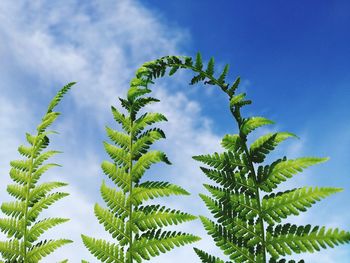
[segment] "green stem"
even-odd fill
[[[130,178],[129,185],[129,251],[130,255],[129,260],[130,258],[129,263],[133,263],[132,250],[133,241],[132,224],[132,190],[133,186],[132,173],[133,157],[132,153],[133,139],[132,126],[133,128],[133,121],[134,120],[130,119],[130,143],[129,148],[130,152],[129,167],[129,180]]]
[[[262,250],[263,262],[266,263],[266,246],[265,233],[264,222],[262,216],[261,216],[263,212],[262,211],[260,195],[259,187],[258,186],[257,177],[253,162],[252,162],[249,150],[247,144],[247,140],[246,135],[245,135],[240,132],[239,136],[240,136],[243,149],[247,157],[249,168],[252,174],[252,177],[254,182],[255,190],[255,194],[257,202],[258,209],[257,209],[259,214],[258,217],[259,224],[261,229],[261,234]],[[241,130],[241,127],[243,123],[240,112],[238,106],[237,108],[236,106],[235,111],[230,110],[238,124],[239,130]]]
[[[39,134],[37,134],[37,136],[34,141],[33,146],[33,150],[29,160],[29,161],[28,181],[26,187],[25,204],[25,208],[23,226],[23,263],[27,263],[27,230],[28,212],[29,200],[30,188],[32,176],[33,169],[34,153],[34,152]]]

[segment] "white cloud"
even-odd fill
[[[8,1],[1,1],[0,10],[9,13],[6,17],[1,17],[0,33],[8,45],[1,45],[1,53],[11,58],[12,66],[17,72],[35,79],[38,85],[35,93],[47,99],[54,93],[53,88],[72,80],[77,80],[78,84],[73,90],[74,102],[67,101],[62,104],[72,107],[71,111],[63,108],[65,113],[56,126],[61,134],[52,138],[53,148],[64,149],[64,154],[56,158],[65,167],[51,172],[45,176],[46,180],[57,179],[70,182],[68,190],[71,194],[44,213],[50,216],[63,216],[57,211],[64,211],[64,216],[71,218],[69,222],[44,235],[51,237],[56,235],[72,238],[76,243],[65,247],[45,259],[44,263],[62,259],[62,255],[77,263],[82,258],[96,261],[83,246],[80,240],[80,233],[84,232],[93,236],[105,236],[105,232],[93,216],[93,203],[100,201],[99,186],[103,177],[98,165],[105,156],[101,148],[101,141],[95,138],[105,138],[102,128],[106,121],[112,119],[109,109],[118,96],[123,96],[134,71],[142,62],[165,55],[182,53],[177,47],[179,42],[186,40],[187,35],[186,31],[168,28],[150,12],[135,1],[96,1],[83,5],[78,1],[67,1],[49,5],[44,1],[38,1],[33,4],[24,1],[21,5]],[[182,91],[172,95],[160,86],[155,93],[164,101],[156,109],[166,114],[171,121],[164,127],[169,138],[167,142],[158,144],[167,151],[175,164],[169,170],[176,179],[171,181],[184,185],[190,191],[192,187],[198,192],[201,187],[197,182],[201,176],[190,157],[194,154],[209,152],[216,148],[219,138],[211,132],[209,120],[201,116],[200,106],[186,97]],[[171,257],[174,261],[185,260],[198,260],[190,246],[174,250],[171,255],[160,256],[153,262],[163,262]],[[6,145],[6,149],[14,149],[5,161],[8,162],[16,156],[15,149],[23,140],[23,135],[13,134],[11,129],[5,126],[3,130],[15,142]],[[181,205],[172,199],[168,202],[190,212],[195,208],[193,201],[199,202],[198,197],[194,195],[188,199],[181,199]],[[15,88],[9,93],[8,87],[0,86],[8,94],[6,99],[13,101],[15,97],[28,95],[28,91],[21,95]],[[197,233],[206,236],[198,221],[182,227],[190,232],[194,227]],[[9,113],[18,114],[12,108],[2,114],[7,122],[14,117]],[[12,127],[24,133],[27,127]],[[32,112],[30,107],[26,107],[26,117]],[[32,126],[32,119],[39,120],[38,116],[30,116]],[[208,247],[205,242],[201,242],[201,246]],[[176,151],[181,147],[181,155]],[[156,180],[163,180],[160,175]],[[0,190],[4,192],[4,184]]]

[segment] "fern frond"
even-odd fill
[[[138,136],[147,126],[166,119],[161,116],[153,113],[153,117],[147,113],[136,119],[139,107],[133,105],[142,95],[149,92],[148,85],[153,83],[153,79],[165,76],[166,70],[170,69],[169,76],[173,74],[180,69],[190,69],[195,73],[190,82],[191,85],[202,81],[206,84],[215,85],[228,95],[229,103],[229,108],[237,124],[239,130],[237,135],[228,135],[223,138],[222,145],[227,152],[195,156],[194,159],[212,167],[211,169],[201,168],[209,178],[220,185],[220,187],[205,185],[213,197],[201,195],[201,197],[213,214],[218,223],[201,216],[202,223],[215,242],[233,262],[267,262],[269,253],[272,257],[270,261],[283,263],[288,261],[279,257],[292,252],[311,251],[311,247],[316,250],[315,246],[323,247],[318,243],[334,245],[349,242],[349,232],[334,230],[309,232],[308,227],[299,228],[287,226],[279,226],[273,227],[273,223],[277,222],[289,213],[300,212],[318,199],[329,195],[333,190],[316,193],[306,192],[297,189],[274,195],[269,195],[261,200],[261,191],[271,192],[282,182],[311,165],[325,161],[325,158],[317,158],[307,157],[294,160],[280,159],[269,165],[261,165],[256,168],[255,164],[264,162],[267,154],[274,150],[277,145],[289,137],[296,137],[289,133],[272,133],[261,137],[248,147],[248,135],[257,128],[274,123],[263,117],[254,117],[244,118],[241,114],[241,108],[252,103],[246,97],[245,93],[235,94],[240,82],[239,76],[232,84],[224,82],[229,66],[225,67],[218,79],[214,75],[214,61],[213,57],[205,68],[199,52],[194,61],[191,57],[175,56],[166,56],[143,64],[136,72],[136,78],[131,81],[130,94],[137,94],[129,96],[127,100],[121,100],[123,107],[128,110],[128,116],[112,110],[116,121],[120,123],[127,134],[131,136],[130,146],[124,151],[130,153],[129,165],[118,164],[124,171],[130,175],[130,187],[125,193],[128,199],[126,202],[130,205],[129,228],[131,237],[135,233],[135,243],[130,242],[126,257],[127,262],[134,260],[140,262],[166,250],[161,251],[159,246],[153,244],[156,234],[155,229],[144,233],[138,228],[132,227],[133,215],[143,217],[142,213],[137,214],[141,202],[166,193],[159,193],[153,189],[142,188],[138,181],[132,181],[132,167],[148,150],[148,144],[153,143],[144,139],[133,153],[133,147],[136,141],[143,136]],[[196,251],[203,262],[224,262],[217,258],[213,257],[204,252],[197,249]],[[147,222],[144,228],[161,227],[157,222]],[[140,194],[140,200],[132,199]],[[147,242],[150,244],[149,249],[145,249]]]
[[[51,190],[68,185],[66,183],[56,182],[49,182],[37,184],[38,181],[45,172],[52,167],[59,166],[58,164],[50,163],[45,163],[48,159],[61,152],[52,150],[43,151],[48,147],[50,142],[49,136],[57,133],[53,131],[45,131],[50,127],[60,114],[53,110],[58,104],[74,83],[69,83],[61,89],[49,104],[47,112],[43,117],[36,130],[36,134],[26,133],[26,139],[30,146],[22,145],[18,147],[18,152],[25,158],[21,160],[15,160],[10,163],[11,168],[10,173],[10,178],[16,183],[8,185],[7,189],[8,193],[19,201],[6,202],[2,203],[1,208],[2,212],[9,217],[0,219],[0,230],[8,236],[12,240],[0,242],[0,253],[5,262],[37,262],[58,248],[73,241],[66,239],[43,241],[34,244],[45,231],[57,225],[68,221],[68,219],[58,218],[45,218],[39,221],[37,219],[42,211],[58,200],[68,195],[67,193],[55,192],[50,194]]]
[[[199,238],[190,234],[171,232],[159,232],[159,228],[168,227],[193,220],[197,217],[184,212],[162,206],[152,205],[141,206],[145,202],[155,198],[173,195],[190,195],[187,191],[176,185],[160,181],[142,181],[144,173],[154,164],[161,162],[171,164],[164,152],[157,150],[150,150],[150,146],[156,141],[165,137],[164,131],[156,127],[147,127],[162,121],[167,121],[166,117],[160,113],[147,112],[137,117],[140,110],[150,103],[158,102],[158,99],[151,97],[142,97],[150,92],[146,85],[154,82],[147,78],[139,78],[147,73],[143,68],[137,72],[137,77],[132,80],[126,99],[119,99],[123,108],[127,110],[127,114],[122,113],[112,106],[113,118],[122,126],[123,131],[119,131],[106,127],[106,132],[112,143],[104,142],[105,149],[112,161],[104,161],[101,166],[103,171],[113,182],[121,190],[109,187],[103,182],[100,190],[102,197],[106,204],[106,208],[96,204],[94,210],[96,216],[98,220],[117,243],[113,244],[106,241],[92,238],[82,235],[83,242],[90,252],[98,259],[103,262],[140,262],[146,260],[177,247],[197,241]],[[153,72],[158,76],[164,75],[165,71]]]
[[[267,155],[276,148],[278,144],[288,138],[297,136],[287,132],[270,133],[262,136],[248,146],[248,135],[256,129],[265,125],[274,124],[271,120],[261,117],[242,117],[241,108],[252,103],[246,97],[245,93],[235,94],[240,82],[239,76],[232,84],[224,82],[229,66],[225,67],[219,78],[214,77],[214,58],[210,60],[205,70],[203,70],[202,56],[198,53],[195,62],[188,57],[167,56],[145,64],[140,72],[140,76],[151,80],[163,76],[167,67],[172,69],[172,73],[181,68],[190,69],[195,73],[190,84],[194,84],[202,81],[206,84],[216,85],[229,97],[229,108],[238,126],[239,133],[235,135],[225,135],[221,143],[226,152],[194,156],[193,158],[211,167],[211,169],[200,167],[207,177],[221,186],[204,185],[212,196],[199,195],[213,215],[217,223],[211,221],[204,217],[200,217],[205,228],[214,239],[218,247],[235,262],[268,262],[267,252],[272,255],[271,263],[277,262],[284,263],[288,261],[278,257],[295,252],[314,251],[318,246],[323,247],[318,242],[324,244],[328,241],[332,245],[348,242],[349,232],[334,230],[311,233],[302,228],[295,232],[295,227],[278,226],[273,229],[273,224],[278,223],[289,215],[296,215],[305,210],[317,201],[339,191],[339,188],[302,188],[275,194],[270,194],[260,198],[261,191],[272,192],[278,185],[299,172],[312,165],[324,162],[328,158],[319,158],[307,157],[289,160],[285,157],[276,161],[269,165],[256,167],[255,163],[263,163]],[[219,258],[213,257],[203,251],[195,249],[202,262],[224,262]],[[266,222],[268,226],[266,231],[265,226]],[[289,263],[296,262],[290,259]]]

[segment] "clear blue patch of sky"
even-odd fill
[[[197,51],[201,51],[205,57],[214,56],[217,62],[231,64],[231,76],[241,75],[243,79],[249,80],[250,84],[247,89],[248,96],[254,100],[253,108],[256,113],[263,112],[288,127],[293,127],[310,123],[317,126],[318,122],[325,124],[323,120],[349,118],[350,111],[347,105],[350,98],[350,70],[350,2],[342,0],[338,1],[227,1],[221,0],[215,1],[189,0],[165,1],[146,0],[141,2],[157,13],[165,23],[175,26],[188,29],[192,38],[190,45],[186,46],[186,52],[191,56]],[[223,115],[223,123],[229,120],[229,115],[222,114],[222,96],[214,96],[210,110],[207,114]]]

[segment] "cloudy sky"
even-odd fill
[[[118,103],[117,97],[123,97],[135,70],[144,62],[168,54],[192,56],[200,50],[207,61],[213,55],[219,68],[228,62],[231,66],[229,81],[239,75],[243,78],[241,87],[255,103],[244,114],[265,116],[277,122],[274,126],[260,130],[255,136],[271,131],[281,130],[295,132],[301,139],[284,143],[272,157],[329,156],[331,161],[313,168],[282,185],[282,189],[300,186],[328,186],[343,187],[345,191],[326,199],[301,216],[288,220],[301,224],[313,223],[350,230],[350,208],[347,201],[350,197],[350,112],[349,108],[350,94],[350,36],[348,32],[350,21],[348,1],[303,1],[285,2],[274,0],[268,3],[259,1],[184,1],[124,0],[86,1],[70,0],[54,1],[21,1],[1,0],[0,5],[0,139],[0,202],[9,200],[5,190],[9,181],[9,161],[18,158],[17,147],[25,141],[24,132],[33,132],[52,97],[61,86],[71,81],[79,82],[58,108],[63,113],[54,127],[60,134],[53,137],[51,148],[64,151],[55,160],[64,166],[46,174],[46,180],[60,180],[70,183],[66,190],[72,194],[50,208],[44,215],[69,217],[71,221],[47,233],[45,237],[68,237],[76,242],[58,250],[42,262],[53,262],[65,258],[78,263],[82,258],[96,262],[79,240],[82,233],[97,237],[108,237],[93,215],[93,204],[101,201],[99,187],[104,177],[100,169],[100,163],[107,158],[101,142],[106,139],[104,125],[114,125],[109,107]],[[236,132],[235,124],[229,114],[225,96],[215,88],[199,86],[191,87],[187,85],[190,75],[183,71],[174,77],[157,81],[153,94],[163,101],[152,108],[165,114],[170,121],[162,125],[167,135],[167,141],[158,143],[154,146],[165,151],[174,165],[167,167],[158,165],[150,171],[148,176],[177,183],[193,193],[190,197],[170,198],[165,200],[168,206],[185,210],[194,214],[209,215],[197,194],[205,191],[201,185],[206,180],[191,156],[220,150],[219,141],[224,134]],[[348,262],[350,257],[350,245],[305,256],[306,262]],[[222,255],[202,228],[199,221],[181,225],[181,229],[204,237],[196,246],[216,255]],[[153,259],[152,262],[199,262],[190,245]]]

